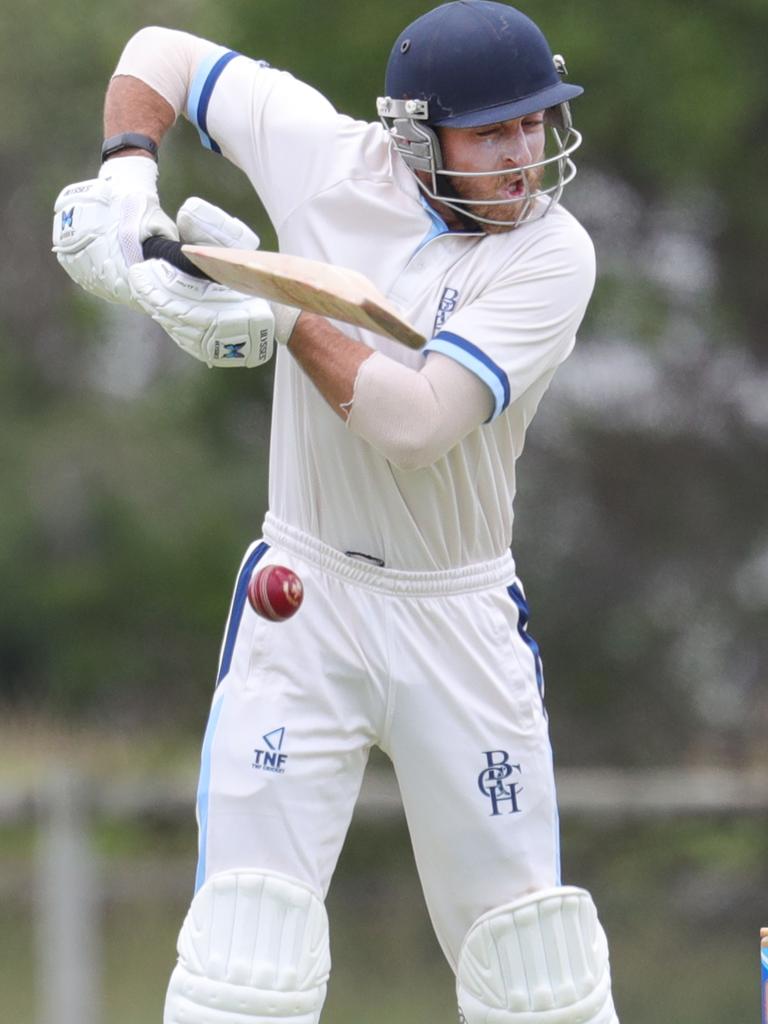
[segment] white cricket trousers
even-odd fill
[[[440,944],[454,969],[463,937],[479,916],[532,890],[560,884],[557,808],[537,646],[527,631],[527,607],[510,556],[449,572],[409,573],[381,568],[338,552],[267,515],[263,540],[249,548],[238,576],[221,653],[218,681],[204,742],[197,808],[200,839],[197,887],[214,873],[237,868],[263,868],[299,878],[325,897],[354,810],[370,748],[376,744],[391,758],[399,785],[425,899]],[[274,624],[254,614],[245,593],[253,569],[272,563],[288,565],[301,576],[305,590],[304,603],[292,619]]]

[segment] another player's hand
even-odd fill
[[[56,198],[53,228],[53,249],[59,262],[72,279],[87,291],[111,302],[134,305],[128,277],[129,267],[143,260],[141,244],[150,234],[178,239],[177,225],[160,209],[156,186],[158,165],[151,159],[140,156],[116,157],[104,163],[97,178],[69,185]]]
[[[271,359],[275,332],[275,318],[269,303],[214,283],[187,275],[163,260],[150,260],[132,265],[128,275],[134,301],[156,321],[182,350],[211,367],[256,367]],[[184,203],[176,218],[181,241],[192,244],[224,245],[242,248],[258,248],[259,238],[247,225],[201,199],[193,198]]]

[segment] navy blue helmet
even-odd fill
[[[439,140],[439,128],[471,128],[524,117],[543,110],[552,133],[553,152],[543,160],[516,171],[543,169],[552,181],[539,183],[521,219],[530,220],[543,215],[559,198],[563,188],[576,174],[570,155],[582,141],[572,124],[569,101],[583,93],[582,87],[564,82],[565,64],[561,56],[553,54],[541,29],[519,9],[491,0],[453,0],[422,15],[402,31],[392,49],[386,69],[385,96],[377,100],[378,113],[410,170],[428,172],[417,177],[422,191],[471,217],[468,201],[456,198],[444,181],[457,172],[443,166]],[[493,218],[473,218],[495,223]]]

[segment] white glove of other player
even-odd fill
[[[129,276],[134,299],[184,351],[211,367],[252,367],[264,364],[271,358],[276,330],[276,319],[280,320],[279,341],[282,337],[286,312],[291,318],[288,335],[300,311],[282,307],[276,316],[268,302],[186,274],[162,260],[151,260],[132,266]],[[259,237],[242,222],[200,198],[191,198],[184,203],[176,217],[181,241],[192,244],[222,245],[258,249]]]
[[[111,302],[134,305],[128,279],[128,268],[143,259],[141,243],[152,234],[177,239],[178,233],[175,224],[160,208],[156,187],[158,168],[154,160],[139,156],[112,158],[102,165],[98,178],[73,184],[63,189],[56,200],[53,228],[53,249],[59,262],[72,279],[87,291]]]

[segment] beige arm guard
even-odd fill
[[[126,44],[113,76],[130,76],[141,80],[161,95],[174,110],[177,117],[185,108],[189,89],[195,69],[202,58],[213,51],[222,48],[210,42],[185,32],[152,26],[140,30]]]
[[[398,468],[408,470],[429,466],[449,451],[470,432],[489,419],[493,408],[493,399],[485,383],[457,362],[439,353],[430,353],[421,371],[410,369],[379,353],[375,353],[361,364],[356,378],[347,424],[351,431],[367,441]]]

